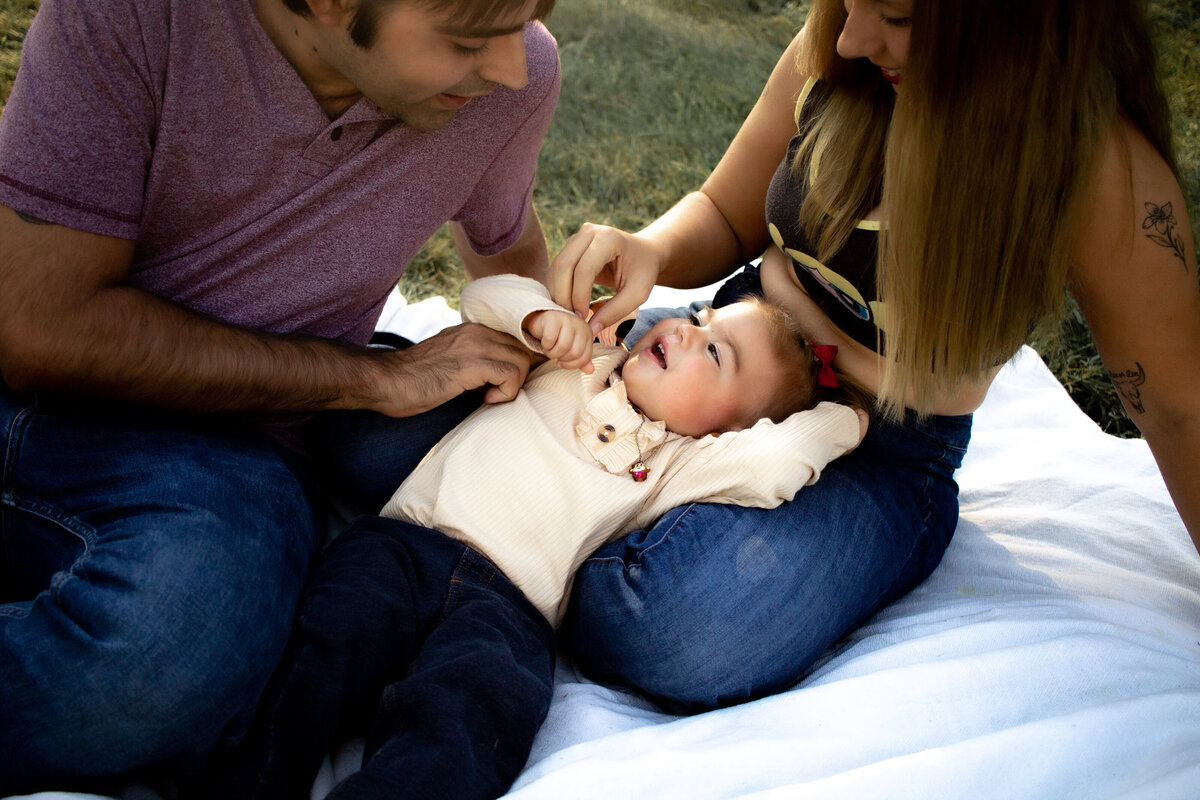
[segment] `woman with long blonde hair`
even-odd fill
[[[568,241],[552,266],[551,292],[560,303],[584,312],[594,282],[618,290],[592,323],[601,328],[640,305],[654,285],[704,287],[760,255],[761,263],[734,276],[717,295],[759,292],[791,309],[813,341],[837,347],[836,366],[878,399],[867,440],[794,501],[768,512],[707,504],[675,509],[655,524],[599,551],[579,572],[565,631],[567,644],[590,675],[629,684],[682,708],[699,709],[735,703],[780,689],[796,681],[826,649],[883,605],[902,596],[936,568],[958,520],[954,475],[969,441],[971,413],[982,401],[993,377],[1040,323],[1054,320],[1069,290],[1080,306],[1127,411],[1146,437],[1186,527],[1200,548],[1200,309],[1195,248],[1174,164],[1166,102],[1158,81],[1141,0],[816,0],[805,26],[787,49],[731,146],[704,185],[637,234],[588,224]]]

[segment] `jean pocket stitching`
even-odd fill
[[[95,543],[97,535],[95,528],[83,523],[75,516],[44,502],[25,497],[13,491],[5,491],[2,502],[8,509],[32,515],[49,522],[79,539],[81,543],[81,550],[70,566],[53,574],[48,589],[56,598],[64,585],[72,579],[86,577],[85,563]]]
[[[36,401],[21,408],[14,414],[5,433],[5,448],[4,459],[2,467],[3,473],[0,477],[0,485],[7,487],[14,472],[15,468],[14,464],[26,431],[32,418],[37,414]]]
[[[64,529],[82,540],[86,551],[95,542],[96,532],[95,528],[79,520],[77,516],[64,511],[55,506],[11,490],[5,490],[1,503],[12,510],[30,514]]]

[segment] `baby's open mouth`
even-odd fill
[[[652,358],[657,362],[662,369],[666,369],[666,351],[661,339],[653,344],[647,351]]]

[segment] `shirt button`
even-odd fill
[[[604,443],[608,443],[611,441],[610,436],[615,433],[616,429],[610,424],[606,424],[597,433],[597,438]]]

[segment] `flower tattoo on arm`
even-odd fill
[[[1144,235],[1152,241],[1171,250],[1176,257],[1180,259],[1186,271],[1187,266],[1184,250],[1183,240],[1176,231],[1177,221],[1173,213],[1172,203],[1169,201],[1161,206],[1148,202],[1143,203],[1147,214],[1142,223],[1142,229],[1148,232]]]
[[[1110,377],[1115,388],[1124,401],[1126,406],[1140,414],[1146,411],[1141,397],[1140,388],[1146,381],[1146,373],[1140,362],[1135,362],[1136,369],[1110,373]]]

